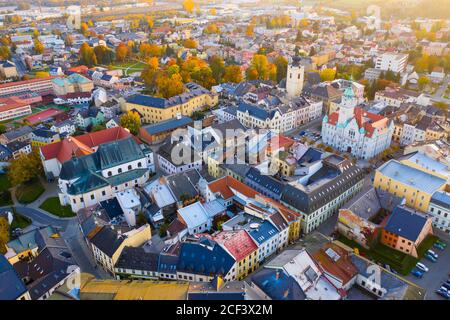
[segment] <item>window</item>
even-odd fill
[[[128,170],[131,170],[132,168],[132,166],[130,165],[128,165]]]
[[[93,194],[90,196],[91,200],[94,200],[95,198],[95,196]]]
[[[118,170],[119,175],[121,172],[122,174],[122,169],[120,167]]]

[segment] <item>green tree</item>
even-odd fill
[[[85,42],[81,45],[79,53],[80,60],[80,64],[85,65],[90,68],[97,64],[97,58],[95,54],[94,49],[90,47],[88,43]]]
[[[216,83],[221,83],[223,77],[225,73],[225,64],[223,59],[218,56],[212,56],[209,61],[209,64],[212,72],[212,76],[215,80]]]
[[[3,216],[1,216],[0,219],[0,254],[5,254],[7,250],[6,249],[6,245],[9,241],[9,226],[7,218],[6,218]]]
[[[276,78],[276,82],[278,83],[285,78],[286,79],[288,62],[286,58],[282,56],[278,56],[275,60],[274,63],[276,66],[277,74]]]

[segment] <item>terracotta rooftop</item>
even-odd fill
[[[236,231],[223,231],[213,237],[213,240],[225,247],[235,259],[237,261],[241,261],[249,255],[258,249],[257,245],[245,230],[240,230]]]
[[[228,199],[234,196],[234,190],[248,197],[254,198],[258,193],[253,189],[234,178],[230,176],[227,176],[220,179],[214,181],[209,184],[209,187],[212,192],[215,193],[219,192],[224,199]]]

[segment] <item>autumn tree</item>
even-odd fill
[[[212,76],[217,84],[222,82],[222,79],[225,73],[225,63],[223,59],[218,56],[215,55],[210,58],[209,63],[210,67],[212,71]]]
[[[192,0],[184,0],[182,4],[185,11],[189,12],[187,13],[192,13],[194,9],[195,5],[194,1]]]
[[[94,49],[90,47],[88,43],[85,42],[81,45],[79,53],[80,64],[82,64],[88,66],[89,68],[92,67],[97,64],[97,58],[95,54]]]
[[[141,73],[141,77],[149,90],[154,90],[155,86],[156,77],[159,66],[158,58],[154,57],[148,59],[146,67],[145,67]]]
[[[88,36],[89,32],[89,27],[87,23],[86,22],[82,22],[80,26],[81,33],[86,37]]]
[[[42,54],[44,52],[45,48],[42,42],[41,42],[37,39],[35,39],[34,42],[34,50],[36,54]]]
[[[246,29],[245,33],[247,37],[253,37],[254,35],[254,25],[250,24],[246,27]]]
[[[277,69],[276,68],[277,73],[276,78],[276,82],[278,83],[285,78],[286,78],[287,73],[288,61],[285,57],[281,56],[279,56],[275,59],[274,64],[275,64]]]
[[[420,76],[417,82],[420,90],[422,90],[430,83],[430,79],[429,78],[425,76],[421,76],[421,78]]]
[[[141,126],[141,121],[140,117],[138,113],[133,111],[129,111],[120,118],[120,126],[125,128],[127,129],[134,135],[138,134],[139,130]]]
[[[116,51],[116,59],[121,62],[125,61],[126,57],[127,59],[129,47],[126,44],[122,43],[121,43],[117,46]]]
[[[256,77],[256,79],[265,80],[269,79],[269,71],[270,73],[269,66],[269,62],[266,56],[264,55],[259,54],[255,54],[252,59],[251,64],[248,71],[247,77],[251,80],[256,80],[254,79],[250,79]]]
[[[6,245],[9,241],[9,224],[7,218],[4,216],[0,216],[0,254],[5,254],[7,250],[6,247]]]
[[[239,83],[243,81],[243,77],[240,66],[236,65],[230,65],[225,67],[225,70],[223,78],[223,82],[226,82]]]
[[[158,74],[156,81],[157,91],[157,95],[165,98],[169,98],[179,94],[183,93],[184,89],[184,86],[181,75],[177,73],[170,76],[166,73],[163,72]]]
[[[190,49],[196,49],[198,45],[198,44],[195,40],[191,39],[186,39],[185,41],[184,39],[183,45],[185,48]]]
[[[105,65],[108,65],[112,63],[114,59],[114,52],[107,47],[102,45],[97,45],[99,46],[94,47],[94,53],[97,59],[97,63]]]
[[[186,82],[192,80],[204,87],[210,89],[216,83],[214,77],[213,79],[212,71],[209,65],[203,60],[194,56],[192,56],[187,59],[183,63],[181,67],[181,71],[183,76],[183,80]]]
[[[141,57],[145,59],[148,58],[153,57],[157,57],[161,56],[163,52],[162,48],[159,45],[153,44],[142,43],[139,49]]]
[[[73,45],[73,39],[72,35],[68,34],[65,37],[64,41],[66,46],[70,46],[69,47]]]
[[[10,165],[8,168],[8,177],[11,184],[15,186],[21,184],[25,183],[43,174],[43,168],[41,159],[39,153],[37,149],[28,154],[24,154],[20,156],[16,159],[11,161]]]
[[[319,72],[321,80],[322,81],[331,81],[335,79],[336,74],[336,70],[328,68],[323,70]]]
[[[209,23],[205,29],[204,28],[204,33],[207,34],[218,34],[220,33],[220,29],[218,27],[215,23]]]
[[[9,47],[7,46],[0,46],[0,60],[6,60],[11,58],[11,52]]]

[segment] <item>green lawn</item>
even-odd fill
[[[0,177],[0,191],[4,191],[10,189],[11,187],[10,181],[9,180],[6,174],[1,174]]]
[[[39,197],[45,190],[44,188],[39,180],[34,180],[32,181],[22,185],[18,186],[16,190],[16,196],[18,201],[23,204],[28,204],[33,202],[39,198]]]
[[[72,211],[70,206],[61,206],[60,202],[58,197],[52,197],[47,199],[41,204],[40,208],[50,213],[60,217],[74,217],[75,215],[76,214]]]
[[[403,275],[408,275],[425,253],[434,243],[437,239],[437,237],[433,235],[429,235],[421,244],[418,249],[419,259],[413,257],[379,243],[369,250],[359,245],[359,244],[340,235],[338,239],[339,241],[352,248],[358,248],[360,254],[368,258],[384,264],[388,264],[393,269]]]
[[[17,213],[14,213],[14,218],[10,228],[11,231],[16,230],[14,229],[19,228],[23,229],[27,227],[32,223],[31,219],[28,218]]]

